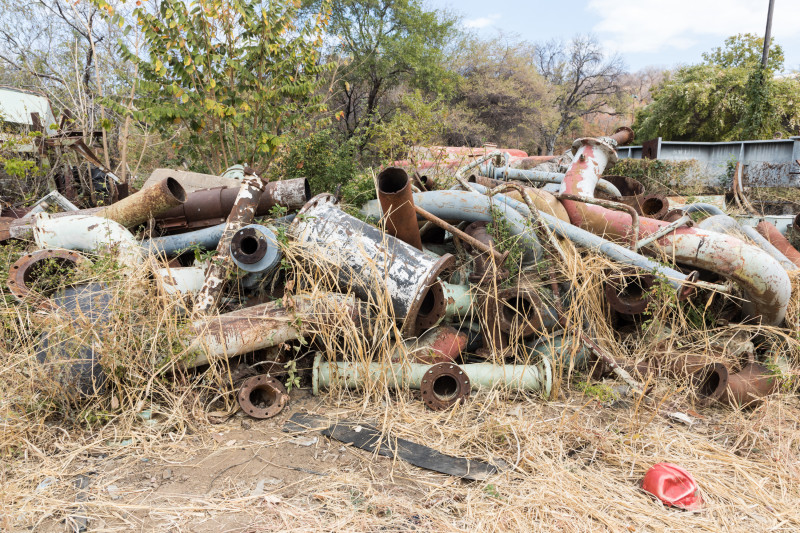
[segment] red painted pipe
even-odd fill
[[[783,322],[791,293],[791,283],[783,267],[774,259],[759,249],[731,236],[689,227],[681,227],[657,240],[657,244],[678,263],[709,270],[735,281],[746,291],[748,298],[746,313],[751,316],[761,316],[765,324],[779,325]],[[605,169],[607,163],[616,161],[616,153],[612,144],[606,139],[581,139],[574,144],[575,157],[562,183],[560,192],[593,198],[596,184]],[[562,200],[572,223],[593,233],[615,239],[624,240],[630,235],[632,219],[628,213],[610,210],[602,207],[569,200]],[[641,216],[640,221],[640,239],[659,231],[669,223]]]
[[[792,246],[790,242],[786,239],[774,225],[766,221],[761,221],[755,228],[757,232],[763,236],[793,263],[800,268],[800,252]]]

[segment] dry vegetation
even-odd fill
[[[260,421],[245,418],[236,408],[235,389],[256,358],[219,362],[198,372],[183,371],[178,363],[185,356],[186,330],[180,303],[161,294],[146,268],[122,268],[108,256],[93,257],[94,264],[62,282],[91,281],[108,284],[111,312],[108,322],[73,326],[63,315],[41,313],[12,299],[2,283],[3,366],[0,370],[0,503],[3,531],[64,531],[66,517],[88,517],[88,530],[119,531],[408,531],[797,531],[800,527],[800,409],[795,392],[800,306],[797,289],[789,313],[789,330],[741,324],[713,328],[696,319],[715,308],[677,303],[669,290],[657,290],[658,303],[639,334],[611,320],[601,292],[606,270],[615,267],[600,256],[581,254],[563,242],[567,261],[550,259],[542,271],[527,274],[548,285],[552,277],[571,285],[565,332],[575,332],[583,325],[604,349],[632,361],[697,354],[738,367],[735,347],[748,338],[783,377],[781,390],[751,411],[699,405],[687,380],[661,378],[648,382],[649,396],[634,395],[620,380],[590,378],[590,370],[570,368],[568,355],[580,348],[575,337],[565,346],[549,397],[497,389],[474,392],[467,403],[439,413],[426,410],[416,391],[393,391],[379,381],[360,391],[335,389],[312,398],[308,373],[314,353],[357,362],[385,361],[398,331],[381,296],[368,304],[372,319],[365,331],[345,313],[332,313],[323,320],[300,317],[309,332],[308,342],[266,354],[284,361],[295,359],[302,388],[291,390],[291,403],[277,418]],[[453,455],[493,462],[502,459],[510,467],[484,482],[466,482],[347,447],[311,432],[300,437],[279,431],[287,417],[295,411],[307,411],[337,419],[365,420],[393,434]],[[58,332],[61,338],[102,343],[101,362],[109,378],[106,393],[79,404],[69,402],[34,357],[37,335],[45,330]],[[648,467],[663,461],[679,464],[695,475],[707,505],[701,512],[686,512],[661,506],[638,487]],[[296,296],[331,291],[334,278],[325,266],[288,247],[287,306]],[[2,265],[11,264],[23,248],[6,246]],[[667,415],[676,410],[691,415],[690,426]],[[530,356],[516,345],[514,357],[524,362]],[[310,447],[303,439],[317,437]]]

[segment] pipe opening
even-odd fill
[[[186,194],[185,190],[175,178],[169,177],[166,180],[166,185],[170,193],[178,200],[183,204],[186,200]]]
[[[24,273],[23,279],[27,288],[39,294],[46,296],[50,296],[60,287],[68,284],[75,274],[77,266],[75,261],[63,258],[53,257],[37,261],[30,266]],[[14,269],[19,268],[14,265]]]
[[[422,317],[426,317],[431,314],[434,310],[436,306],[436,296],[433,291],[429,289],[426,292],[419,309],[418,316]]]
[[[260,241],[257,237],[253,236],[246,236],[240,240],[240,248],[242,252],[247,255],[252,255],[259,249]]]
[[[458,382],[453,376],[447,375],[442,375],[434,380],[432,388],[434,394],[439,401],[449,401],[455,398],[458,392]]]
[[[393,167],[385,170],[378,176],[378,187],[380,192],[390,194],[399,192],[407,186],[409,181],[407,173],[402,169]]]
[[[517,319],[524,320],[536,313],[536,307],[533,301],[522,295],[507,299],[502,307],[503,318],[510,323]]]
[[[651,197],[643,201],[641,205],[642,214],[646,216],[652,216],[657,214],[662,211],[665,207],[664,202],[659,198],[655,197]]]
[[[270,386],[265,384],[254,388],[250,393],[248,399],[252,406],[257,409],[267,409],[277,403],[279,399],[279,394],[277,390]]]
[[[712,369],[704,376],[697,390],[700,397],[712,397],[719,387],[721,382],[721,377],[717,371]]]

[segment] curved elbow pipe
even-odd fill
[[[34,217],[33,228],[34,239],[39,248],[58,248],[96,253],[106,249],[115,249],[120,262],[125,265],[140,264],[143,259],[142,249],[132,233],[119,223],[103,217],[84,215],[56,218],[51,217],[46,213],[39,213]]]
[[[726,235],[694,228],[681,227],[657,240],[662,249],[678,263],[709,270],[735,281],[744,289],[750,302],[745,308],[745,312],[752,316],[761,316],[764,323],[771,325],[780,325],[783,321],[791,294],[791,285],[788,275],[780,263],[763,251],[738,239]],[[593,198],[596,183],[608,163],[616,160],[613,143],[605,139],[579,139],[575,144],[576,154],[561,186],[561,192]],[[572,223],[599,235],[622,238],[629,234],[631,223],[630,215],[601,207],[568,200],[562,200]],[[641,239],[660,230],[669,223],[643,217],[639,219]]]
[[[749,238],[759,247],[780,263],[782,267],[788,271],[794,270],[798,267],[765,238],[752,227],[740,225],[736,220],[729,216],[724,215],[715,215],[705,219],[696,226],[701,229],[725,234],[736,237],[740,234],[744,234]]]
[[[530,263],[538,261],[542,256],[542,247],[534,233],[523,216],[512,208],[500,203],[494,202],[487,196],[468,191],[444,190],[413,194],[414,204],[445,220],[459,220],[471,222],[491,222],[493,218],[493,210],[502,215],[509,226],[510,234],[519,237],[524,249],[523,262]]]

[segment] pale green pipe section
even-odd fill
[[[467,316],[473,303],[473,296],[468,285],[457,285],[444,282],[440,282],[443,288],[446,303],[445,320],[451,321],[455,318],[463,318]]]
[[[316,396],[321,388],[329,388],[333,383],[351,389],[363,388],[365,381],[381,381],[391,388],[402,388],[419,389],[423,377],[431,365],[415,364],[405,364],[371,363],[367,365],[350,362],[324,362],[321,352],[315,358],[312,373],[312,392]],[[551,363],[544,358],[538,365],[498,365],[487,363],[457,365],[469,378],[473,390],[498,386],[522,391],[540,391],[549,396],[552,386],[552,374]]]

